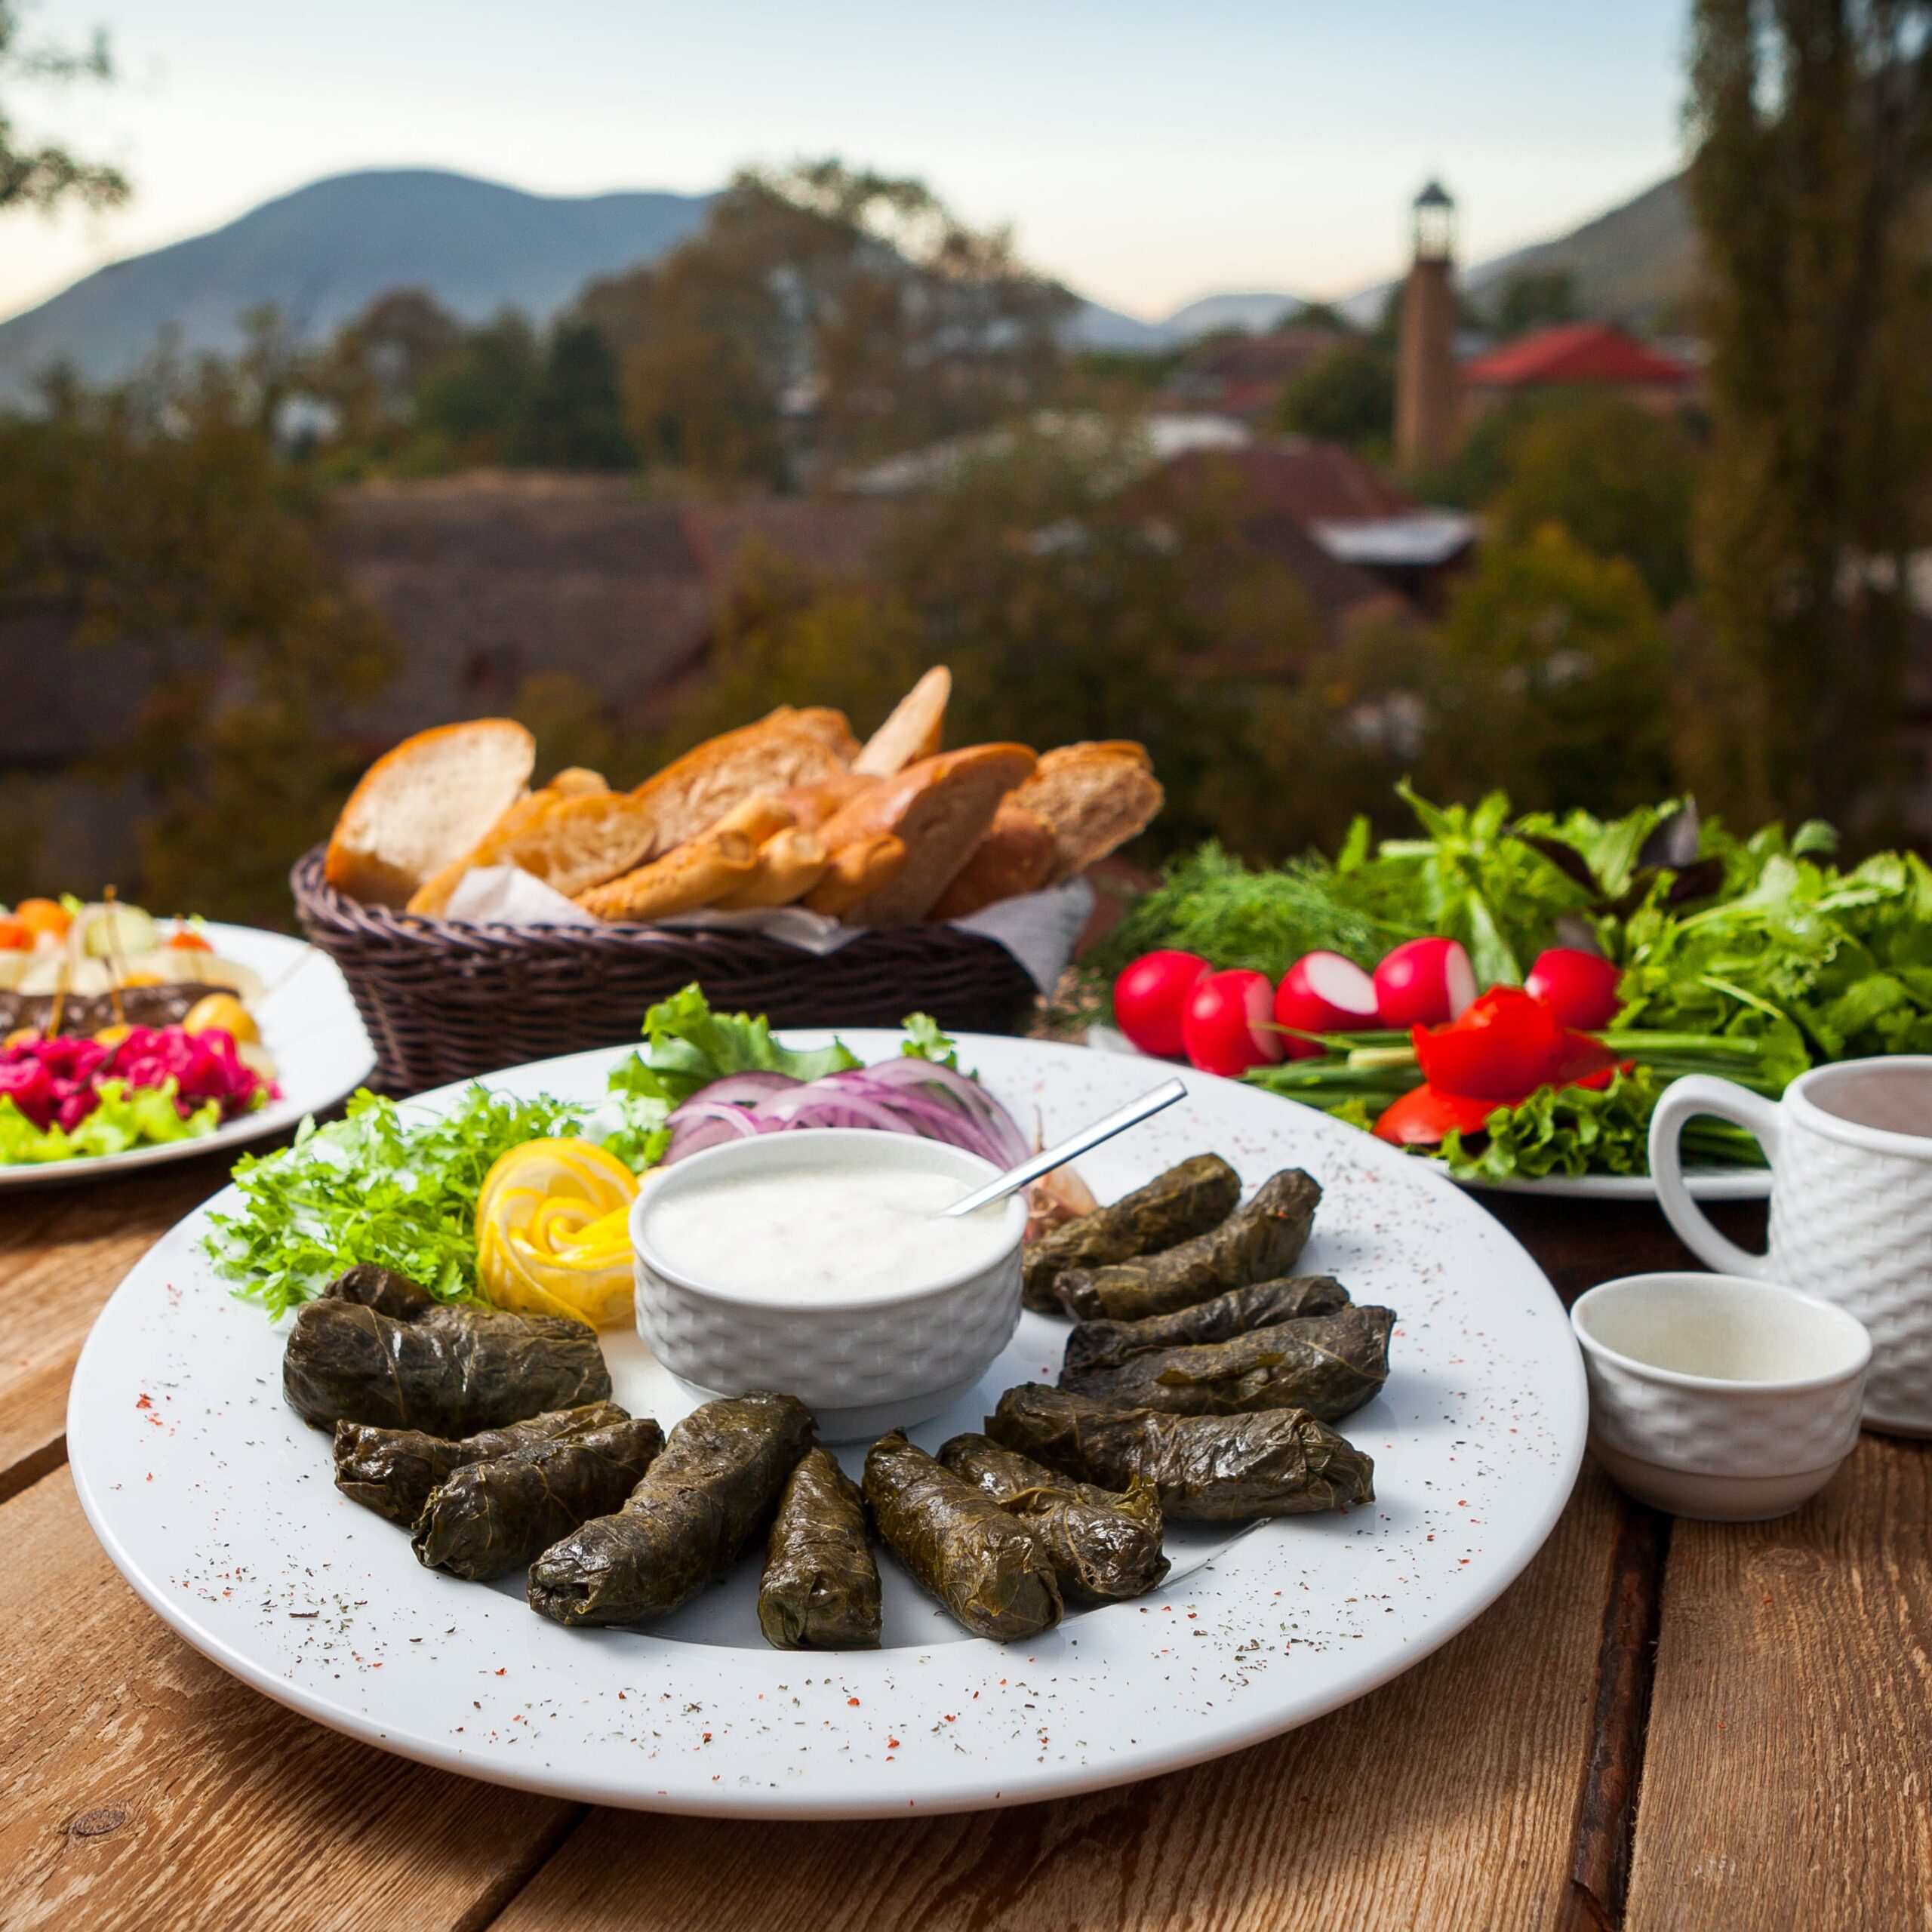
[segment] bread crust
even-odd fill
[[[1010,796],[1001,800],[992,823],[928,915],[934,921],[964,918],[994,903],[1036,890],[1044,883],[1056,861],[1057,849],[1053,830],[1045,820]]]
[[[881,833],[856,839],[830,852],[826,872],[802,901],[810,911],[841,918],[850,909],[894,881],[906,863],[908,852],[905,842],[894,834]]]
[[[658,826],[657,853],[665,853],[699,833],[745,798],[758,792],[781,793],[790,787],[837,777],[845,769],[837,753],[820,737],[781,718],[760,721],[703,742],[644,782],[632,795],[649,808]]]
[[[756,863],[752,873],[715,903],[721,910],[736,910],[783,906],[802,899],[822,878],[829,866],[829,854],[816,834],[789,826],[775,832],[758,847]]]
[[[893,777],[909,764],[938,753],[943,743],[943,723],[952,684],[949,668],[938,665],[923,674],[851,762],[853,770],[861,775],[883,777]]]
[[[1131,741],[1092,741],[1060,747],[1042,755],[1035,773],[1016,792],[1015,802],[1041,817],[1052,829],[1056,849],[1054,861],[1044,883],[1054,884],[1073,875],[1143,830],[1160,811],[1164,796],[1144,746]]]
[[[973,746],[922,760],[845,805],[824,827],[820,835],[832,851],[857,838],[889,832],[903,840],[909,855],[896,878],[849,909],[853,922],[877,927],[917,922],[930,911],[992,822],[1002,797],[1032,774],[1037,761],[1034,752],[1023,745],[995,743]]]
[[[751,875],[755,866],[757,849],[742,832],[725,829],[686,841],[667,854],[620,878],[577,895],[574,902],[584,910],[605,921],[647,921],[710,906]]]
[[[655,826],[648,808],[630,795],[580,788],[558,791],[552,785],[512,806],[472,851],[442,869],[411,896],[407,909],[413,913],[441,917],[462,878],[477,866],[512,864],[569,897],[635,867],[655,843]]]
[[[535,740],[524,727],[509,719],[488,718],[442,726],[413,735],[376,760],[363,774],[340,814],[325,853],[325,876],[335,889],[369,902],[401,909],[426,881],[472,848],[524,792],[535,761]]]

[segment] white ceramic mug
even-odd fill
[[[1873,1351],[1863,1409],[1867,1425],[1912,1435],[1932,1435],[1932,1056],[1897,1056],[1822,1066],[1794,1081],[1776,1103],[1724,1080],[1697,1075],[1675,1081],[1663,1094],[1651,1121],[1648,1159],[1663,1208],[1674,1229],[1697,1257],[1718,1272],[1778,1281],[1844,1307],[1869,1331]],[[1759,1140],[1774,1170],[1767,1254],[1750,1254],[1723,1236],[1692,1200],[1683,1182],[1679,1142],[1684,1122],[1704,1114],[1741,1125]]]

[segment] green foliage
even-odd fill
[[[1504,278],[1488,305],[1490,327],[1506,340],[1537,329],[1575,320],[1579,314],[1574,271],[1562,268],[1545,269],[1525,268],[1512,272]]]
[[[592,288],[583,309],[619,358],[626,426],[644,459],[713,487],[794,483],[840,463],[860,461],[977,430],[1060,395],[1069,375],[1057,331],[1073,298],[1020,262],[1007,233],[971,229],[921,183],[823,161],[776,173],[741,173],[710,207],[704,229],[661,260]]]
[[[36,144],[21,141],[8,114],[0,111],[0,210],[30,207],[47,214],[70,205],[101,210],[125,202],[132,191],[121,171],[107,164],[85,161],[58,142]],[[20,6],[14,0],[0,0],[0,81],[10,97],[20,85],[112,79],[113,67],[105,35],[97,32],[88,44],[77,50],[48,45],[30,45],[23,41]]]
[[[1291,432],[1344,444],[1359,450],[1386,451],[1393,435],[1395,383],[1394,357],[1386,346],[1364,340],[1345,340],[1321,357],[1285,388],[1277,416],[1279,426]]]
[[[1671,789],[1670,660],[1654,605],[1633,566],[1592,555],[1558,525],[1546,525],[1521,538],[1486,544],[1474,574],[1457,586],[1440,630],[1440,645],[1454,682],[1438,694],[1438,743],[1463,759],[1463,781],[1502,785],[1533,808],[1586,806],[1619,811]]]
[[[131,1090],[121,1080],[103,1080],[97,1087],[98,1101],[93,1111],[69,1131],[56,1124],[39,1128],[20,1109],[11,1097],[0,1097],[0,1165],[30,1164],[121,1154],[140,1144],[161,1144],[211,1136],[220,1124],[221,1103],[211,1098],[184,1118],[177,1109],[177,1084],[171,1076],[160,1086]]]
[[[98,781],[134,786],[143,875],[119,883],[155,904],[273,924],[288,918],[286,871],[292,857],[326,832],[355,768],[334,737],[342,709],[374,694],[389,671],[387,637],[374,614],[347,591],[318,543],[322,512],[303,475],[279,462],[264,423],[273,413],[280,376],[266,336],[252,357],[94,395],[57,384],[38,415],[0,418],[0,615],[53,620],[78,657],[108,645],[139,657],[148,693],[130,739],[102,759]]]
[[[552,333],[542,371],[510,445],[514,460],[540,466],[583,470],[622,470],[635,467],[638,454],[623,425],[614,359],[600,332],[582,321],[566,320]]]
[[[1486,506],[1495,525],[1510,537],[1521,540],[1546,523],[1559,523],[1579,544],[1601,558],[1623,558],[1635,567],[1660,608],[1675,604],[1690,589],[1692,506],[1697,478],[1697,454],[1683,426],[1611,393],[1565,394],[1515,425],[1506,445],[1506,474]]]
[[[488,325],[464,333],[454,349],[433,362],[417,384],[413,398],[413,425],[420,436],[437,441],[450,452],[453,466],[463,467],[503,461],[511,454],[531,414],[541,380],[540,350],[534,331],[525,318],[508,311]]]
[[[1862,841],[1889,821],[1898,798],[1903,660],[1911,620],[1906,560],[1925,543],[1924,479],[1932,465],[1932,275],[1928,275],[1923,213],[1932,169],[1932,75],[1924,51],[1932,6],[1849,0],[1701,0],[1694,10],[1690,123],[1696,146],[1688,182],[1708,281],[1703,314],[1714,439],[1699,522],[1704,600],[1713,641],[1703,675],[1712,701],[1690,746],[1700,793],[1748,816],[1828,814]]]

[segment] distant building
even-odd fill
[[[1396,380],[1395,454],[1399,466],[1411,472],[1440,467],[1453,455],[1460,432],[1460,401],[1455,360],[1457,303],[1454,284],[1455,205],[1439,183],[1432,179],[1412,204],[1412,261],[1401,294]]]
[[[1334,329],[1291,325],[1266,334],[1245,336],[1205,345],[1177,371],[1156,398],[1155,408],[1166,411],[1210,412],[1256,426],[1278,406],[1285,388],[1349,339]]]
[[[1217,467],[1238,475],[1249,518],[1269,517],[1291,525],[1327,563],[1315,568],[1300,546],[1290,561],[1306,584],[1325,619],[1354,620],[1369,610],[1439,609],[1449,582],[1469,561],[1477,535],[1477,520],[1463,512],[1427,506],[1343,445],[1291,436],[1255,444],[1235,451],[1189,453],[1171,466],[1176,472]],[[1405,601],[1399,608],[1387,595],[1392,591]],[[1382,595],[1369,598],[1371,584]]]
[[[1694,365],[1645,343],[1615,326],[1597,322],[1579,322],[1543,328],[1465,362],[1460,372],[1465,423],[1512,397],[1541,389],[1567,387],[1613,389],[1645,407],[1664,413],[1677,409],[1696,393],[1701,378]]]

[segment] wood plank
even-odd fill
[[[0,1269],[4,1269],[8,1291],[0,1300],[0,1497],[59,1460],[68,1384],[82,1343],[100,1306],[132,1264],[168,1227],[227,1183],[232,1149],[134,1174],[0,1193]]]
[[[232,1680],[172,1635],[115,1575],[85,1524],[63,1468],[0,1509],[9,1561],[0,1571],[0,1704],[8,1715],[0,1740],[0,1924],[10,1928],[249,1927],[251,1932],[364,1932],[373,1927],[468,1929],[487,1924],[581,1815],[581,1808],[437,1773],[354,1743],[297,1716]]]
[[[1932,1926],[1932,1812],[1927,1783],[1932,1761],[1932,1447],[1867,1435],[1849,1466],[1821,1496],[1791,1518],[1756,1526],[1677,1523],[1665,1577],[1663,1615],[1626,1923],[1630,1932],[1680,1932],[1680,1928],[1901,1927]]]
[[[595,1810],[499,1920],[494,1932],[889,1932],[1189,1926],[1223,1932],[1374,1924],[1379,1929],[1554,1926],[1568,1887],[1578,1790],[1588,1752],[1596,1661],[1617,1518],[1614,1495],[1592,1469],[1547,1547],[1500,1604],[1437,1655],[1373,1696],[1282,1739],[1195,1770],[1073,1801],[917,1822],[823,1826],[722,1823]]]

